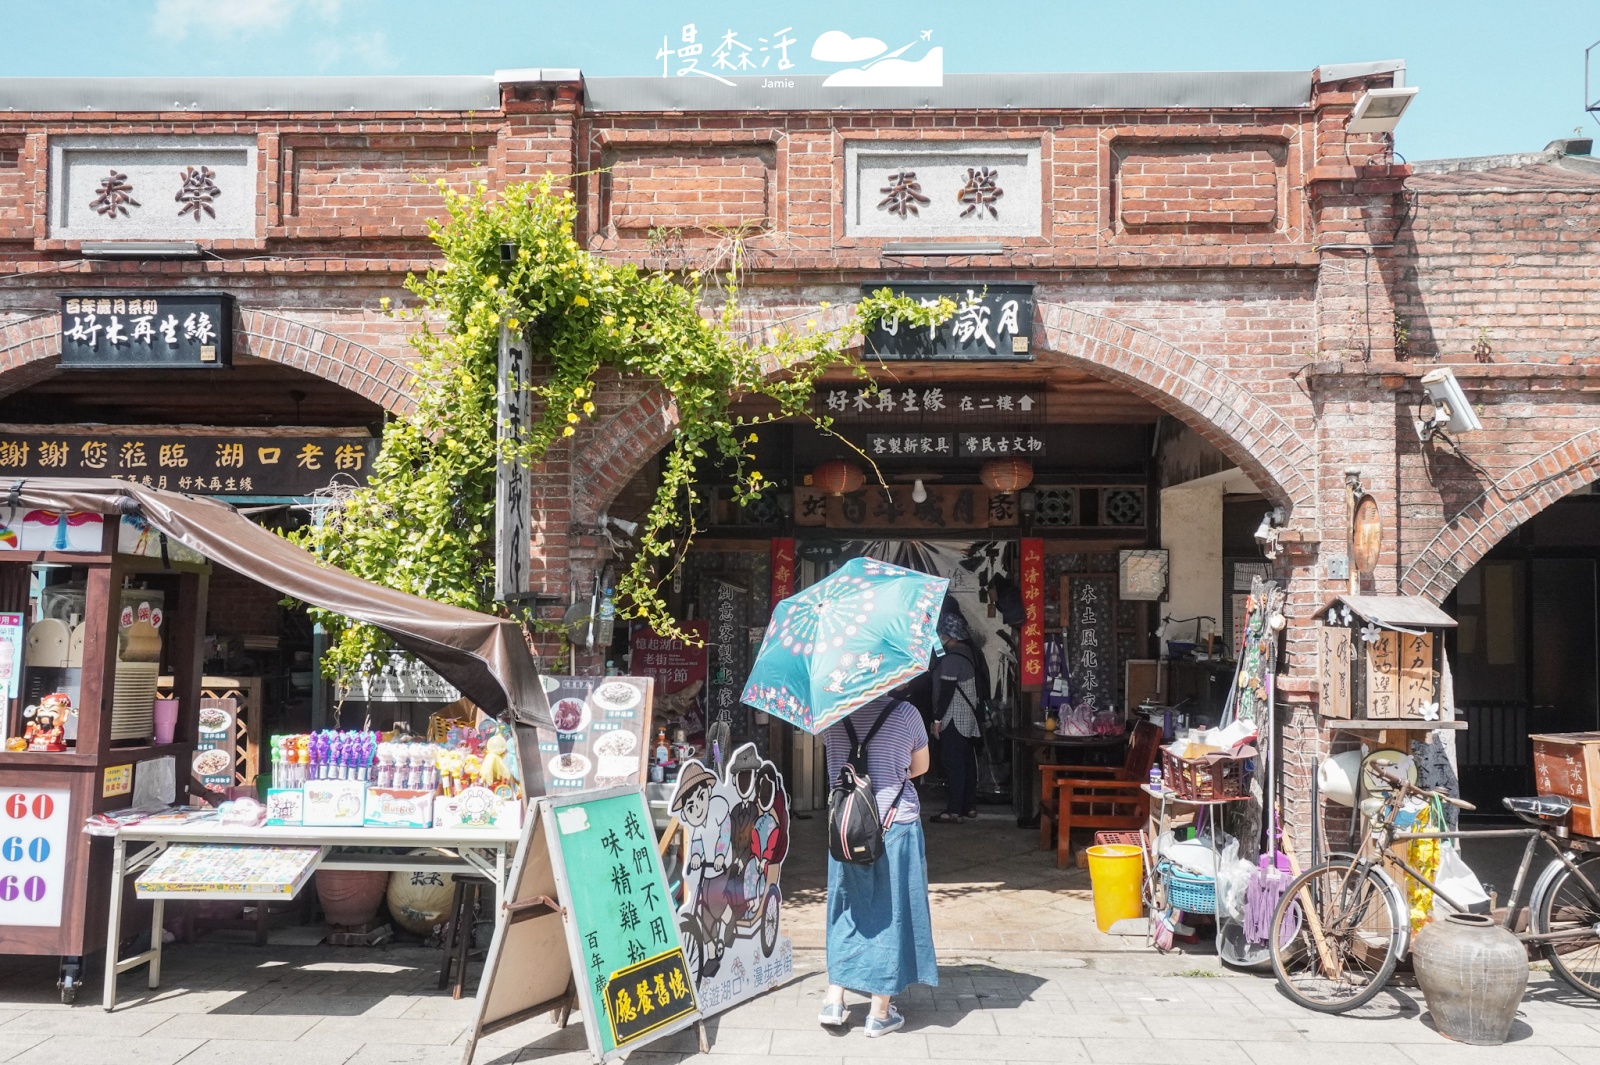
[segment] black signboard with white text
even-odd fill
[[[893,290],[931,307],[942,297],[955,302],[956,312],[936,328],[920,327],[894,319],[879,321],[866,337],[865,355],[884,360],[1032,361],[1031,334],[1034,307],[1032,285],[974,283],[969,285],[931,284],[892,285]],[[861,286],[865,296],[886,286],[881,283]]]
[[[0,476],[69,477],[115,477],[157,488],[203,494],[306,496],[336,480],[345,484],[366,485],[380,442],[371,436],[286,435],[219,430],[182,435],[130,426],[118,426],[95,432],[76,425],[70,431],[13,433],[0,430]]]
[[[62,294],[61,330],[63,368],[101,369],[214,369],[230,366],[232,350],[232,296],[220,293],[121,293]]]
[[[1116,575],[1072,574],[1064,577],[1061,601],[1067,635],[1067,666],[1074,698],[1103,711],[1113,707],[1116,693],[1115,681],[1117,660],[1114,629]]]

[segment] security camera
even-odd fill
[[[613,528],[617,530],[630,539],[636,536],[639,526],[637,522],[629,521],[608,516],[606,522]]]
[[[1482,430],[1481,423],[1451,370],[1447,368],[1440,368],[1423,375],[1421,382],[1434,406],[1434,414],[1430,420],[1416,422],[1419,439],[1426,441],[1439,429],[1448,429],[1453,432],[1461,432]]]
[[[1264,515],[1253,536],[1266,558],[1275,559],[1281,551],[1279,527],[1285,522],[1287,516],[1283,506],[1275,507]]]

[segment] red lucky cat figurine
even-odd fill
[[[66,720],[74,711],[69,697],[64,693],[58,692],[44,696],[38,706],[26,708],[23,716],[30,719],[24,731],[26,750],[33,752],[64,752],[66,748],[64,736],[64,727]]]

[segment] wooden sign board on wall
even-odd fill
[[[887,491],[880,486],[871,486],[840,496],[823,496],[820,508],[811,500],[818,494],[812,489],[797,489],[796,524],[817,524],[816,511],[821,509],[822,525],[841,529],[872,528],[930,531],[979,529],[994,527],[1015,527],[1019,520],[1016,494],[992,494],[984,487],[965,485],[943,486],[926,485],[927,498],[919,504],[912,497],[914,486],[896,486]]]
[[[1383,629],[1376,640],[1367,644],[1366,701],[1368,719],[1392,719],[1400,717],[1401,698],[1400,633]]]
[[[1401,675],[1400,716],[1415,719],[1427,717],[1424,708],[1436,702],[1433,664],[1434,660],[1434,633],[1397,634],[1401,650]]]
[[[1319,711],[1325,717],[1347,719],[1351,717],[1351,671],[1352,645],[1350,629],[1344,626],[1324,625],[1318,631],[1319,661],[1318,665]]]

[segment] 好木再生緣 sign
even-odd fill
[[[232,337],[232,297],[222,293],[152,293],[84,294],[63,294],[61,316],[61,364],[64,368],[125,369],[221,368],[231,365]]]

